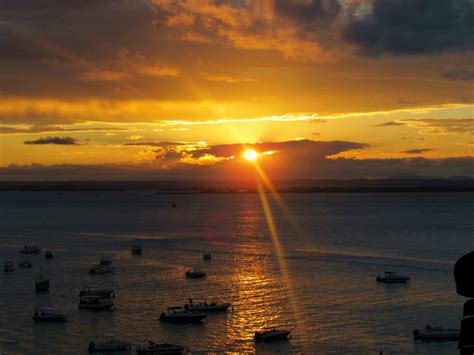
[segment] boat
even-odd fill
[[[65,322],[67,321],[67,317],[63,315],[59,312],[53,308],[37,307],[33,316],[33,320],[37,321],[50,322]]]
[[[260,332],[255,332],[254,339],[256,342],[263,341],[269,341],[284,340],[288,339],[289,336],[291,332],[290,330],[272,329],[271,330],[267,330]]]
[[[110,265],[112,264],[112,260],[111,260],[110,256],[102,256],[100,260],[100,265]]]
[[[50,280],[41,276],[35,279],[35,290],[38,292],[45,292],[49,291],[50,285]]]
[[[39,247],[35,246],[29,246],[25,245],[23,249],[20,250],[20,253],[27,254],[36,254],[41,252],[41,249]]]
[[[187,349],[183,346],[164,343],[156,343],[152,341],[148,341],[146,345],[138,346],[136,350],[137,354],[155,355],[159,354],[160,355],[181,355],[186,353]]]
[[[13,262],[9,261],[8,261],[4,263],[3,271],[6,272],[13,272],[14,270],[14,266]]]
[[[225,311],[232,305],[229,303],[223,303],[218,300],[213,300],[209,302],[206,300],[196,303],[193,302],[193,299],[189,299],[188,303],[184,305],[184,309],[185,309],[192,312],[196,311],[201,312],[216,312]]]
[[[32,266],[32,264],[30,260],[28,259],[24,259],[26,260],[22,260],[18,265],[20,267],[24,267],[31,268]]]
[[[133,254],[137,255],[142,254],[143,251],[140,245],[133,245],[131,249],[132,254]]]
[[[48,259],[52,259],[54,255],[53,250],[51,249],[47,249],[49,250],[46,250],[45,254],[45,258]]]
[[[186,278],[202,278],[207,277],[207,274],[204,272],[194,269],[192,270],[187,270],[185,276],[186,274]]]
[[[433,327],[427,324],[424,329],[415,329],[413,332],[414,338],[415,340],[436,341],[454,341],[459,340],[460,336],[460,329],[447,329],[440,327]]]
[[[102,265],[96,265],[91,268],[89,272],[91,273],[89,274],[101,274],[110,273],[115,271],[114,267],[110,265],[106,265],[100,264]]]
[[[120,340],[110,338],[110,336],[106,336],[102,341],[98,342],[90,341],[88,349],[89,352],[106,352],[125,351],[129,351],[131,348],[131,344],[127,342]]]
[[[80,297],[89,296],[93,296],[105,298],[113,297],[115,296],[114,291],[113,289],[93,289],[87,286],[86,286],[80,291],[79,295]]]
[[[104,298],[100,296],[82,296],[84,297],[80,297],[78,308],[82,309],[99,310],[115,310],[115,306],[113,302],[108,298]]]
[[[167,312],[163,312],[160,316],[159,320],[164,322],[175,323],[198,323],[202,321],[207,315],[203,313],[197,312],[191,312],[186,310],[181,307],[171,307],[167,309]]]
[[[212,258],[212,253],[209,251],[205,252],[203,252],[203,256],[202,254],[204,260],[211,260]]]
[[[398,275],[397,273],[388,271],[383,273],[385,274],[377,276],[376,280],[377,282],[390,283],[406,283],[411,278],[404,276]]]

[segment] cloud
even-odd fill
[[[425,134],[474,134],[474,118],[454,119],[456,118],[440,119],[411,119],[399,120],[404,124],[409,127],[420,128],[420,133]]]
[[[366,11],[358,16],[355,16],[353,21],[347,25],[344,31],[344,36],[346,40],[360,47],[363,52],[370,55],[393,54],[400,55],[427,54],[461,50],[474,50],[474,2],[470,0],[373,0],[370,11]]]
[[[80,75],[80,80],[85,81],[116,81],[124,79],[130,78],[130,75],[126,73],[108,70],[92,70],[94,71],[89,71],[85,72]]]
[[[144,138],[144,136],[140,135],[132,135],[125,138],[128,140],[138,140]]]
[[[206,73],[201,73],[200,76],[201,79],[208,81],[224,82],[229,84],[244,83],[255,82],[256,80],[255,79],[234,77],[226,75],[222,75]]]
[[[387,121],[389,122],[382,123],[374,126],[381,127],[387,127],[398,126],[402,126],[406,124],[400,122],[394,121]]]
[[[435,149],[431,148],[419,148],[421,149],[416,149],[401,151],[401,153],[408,154],[421,154],[427,152],[433,151]]]
[[[131,142],[125,143],[122,145],[127,146],[139,146],[158,147],[179,146],[185,145],[189,143],[174,141],[142,141],[140,142]]]
[[[70,137],[48,137],[44,138],[40,138],[36,140],[26,141],[25,140],[24,144],[33,145],[43,145],[47,144],[62,145],[80,145],[79,141],[77,139]]]
[[[474,80],[474,70],[472,69],[464,68],[456,69],[458,68],[454,69],[451,69],[444,72],[441,75],[446,78],[454,80],[469,81],[470,81]]]
[[[129,128],[109,127],[85,127],[64,126],[48,125],[34,125],[30,126],[20,125],[12,125],[10,126],[0,126],[0,135],[19,134],[32,134],[45,133],[68,132],[106,132],[107,135],[114,135],[117,133],[111,133],[118,131],[129,131],[134,129]]]

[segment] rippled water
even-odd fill
[[[45,260],[43,255],[31,255],[34,267],[0,274],[0,351],[6,353],[85,353],[89,341],[98,335],[111,334],[136,344],[148,339],[179,344],[193,348],[224,348],[229,351],[332,352],[377,352],[381,350],[402,353],[456,353],[456,342],[428,344],[413,342],[412,329],[429,324],[458,328],[464,299],[456,295],[452,272],[455,259],[474,248],[474,194],[283,194],[283,209],[268,196],[277,235],[272,238],[258,194],[158,195],[151,192],[2,192],[0,196],[0,260],[17,262],[25,257],[17,252],[25,244],[36,244],[43,248],[54,248],[56,254],[53,260]],[[182,305],[189,298],[217,297],[234,303],[233,313],[209,315],[201,325],[169,325],[157,321],[160,314],[167,306]],[[86,284],[115,288],[116,312],[91,312],[77,308],[79,290]],[[270,326],[288,327],[294,331],[291,341],[254,346],[253,331]],[[31,318],[35,306],[54,306],[68,315],[72,320],[65,324],[34,324]],[[408,285],[381,285],[374,281],[377,274],[387,270],[398,271],[413,278]],[[115,274],[89,275],[88,270],[104,254],[110,255],[116,268]],[[40,273],[40,265],[51,280],[51,291],[47,294],[34,293],[34,277]],[[204,280],[184,279],[186,267],[198,267],[210,275]],[[130,245],[138,243],[145,249],[142,256],[130,254]],[[201,251],[210,249],[214,253],[211,261],[202,260]],[[279,258],[275,251],[279,246],[283,254]]]

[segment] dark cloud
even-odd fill
[[[451,69],[444,72],[442,74],[443,77],[454,80],[470,81],[474,80],[474,69],[462,68],[460,69]]]
[[[413,149],[409,150],[401,151],[401,153],[408,154],[421,154],[427,152],[435,150],[432,148],[421,148],[419,149]]]
[[[359,46],[365,54],[378,55],[387,53],[396,54],[414,54],[437,53],[459,50],[467,50],[474,49],[474,1],[470,0],[374,0],[372,9],[369,13],[354,19],[345,29],[344,36],[346,40]]]
[[[80,145],[79,141],[77,139],[70,137],[48,137],[44,138],[40,138],[36,140],[29,141],[25,141],[24,144],[33,145],[43,145],[47,144],[62,145]]]
[[[402,122],[406,125],[412,127],[419,128],[421,133],[432,134],[455,133],[474,134],[474,118],[463,118],[459,119],[455,118],[437,119],[430,119],[417,119],[403,120]]]
[[[376,125],[378,127],[385,127],[398,126],[402,126],[405,124],[400,122],[394,121],[389,121],[387,122]]]

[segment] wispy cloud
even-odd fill
[[[433,151],[435,149],[431,148],[421,148],[419,149],[413,149],[409,150],[401,151],[401,153],[408,154],[421,154],[427,152]]]

